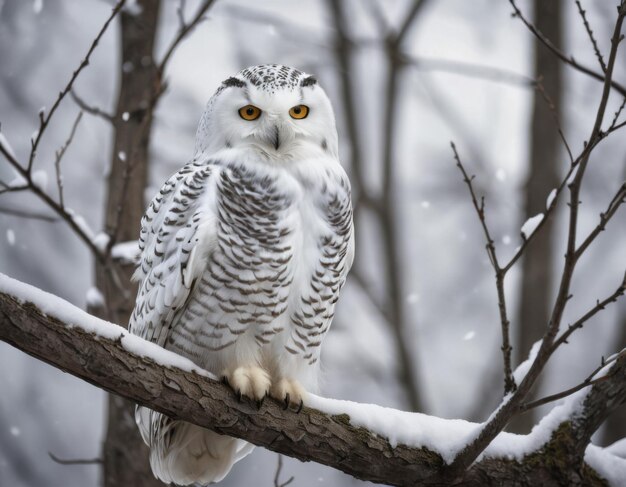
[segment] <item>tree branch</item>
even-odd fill
[[[513,8],[514,12],[513,16],[518,17],[536,38],[561,60],[575,69],[599,81],[604,82],[605,80],[605,73],[599,73],[577,62],[573,57],[566,54],[556,46],[525,17],[517,6],[514,0],[509,0],[509,2]],[[617,82],[610,79],[609,84],[611,88],[619,92],[621,95],[626,96],[626,88]]]
[[[84,111],[94,116],[99,117],[110,123],[112,123],[114,119],[113,115],[95,106],[90,105],[85,102],[73,89],[69,92],[74,102]]]
[[[487,253],[490,261],[495,273],[496,285],[501,325],[503,362],[505,385],[504,389],[505,394],[516,390],[516,385],[512,370],[511,361],[511,356],[512,348],[510,344],[510,331],[509,333],[510,322],[508,318],[505,293],[504,288],[504,279],[508,269],[501,267],[498,261],[495,245],[487,224],[485,216],[484,196],[479,204],[472,182],[474,177],[469,177],[462,163],[457,151],[455,144],[451,141],[451,145],[456,163],[463,176],[463,180],[468,187],[474,208],[477,214],[485,236]]]
[[[626,404],[626,353],[620,353],[617,357],[613,366],[609,368],[603,377],[605,380],[597,381],[585,398],[582,408],[579,413],[574,415],[571,422],[574,452],[577,455],[583,454],[593,435],[609,415],[619,407]]]
[[[60,220],[56,217],[49,215],[32,212],[14,208],[1,206],[0,209],[0,213],[20,218],[32,219],[39,220],[47,222],[56,222]]]
[[[595,378],[598,373],[610,363],[615,362],[625,354],[624,350],[608,360],[603,359],[600,365],[595,369],[580,383],[575,386],[568,389],[522,405],[520,409],[522,412],[553,402],[571,395],[590,385],[594,385],[603,381],[607,380],[612,376],[609,374],[596,378]]]
[[[586,322],[601,311],[605,309],[606,306],[617,301],[626,291],[626,271],[622,280],[622,281],[613,293],[602,301],[597,300],[596,305],[575,322],[568,327],[554,342],[551,349],[551,354],[560,346],[566,343],[571,334],[577,330],[583,327]]]
[[[61,170],[61,162],[66,151],[72,142],[77,128],[82,116],[83,111],[80,111],[77,116],[73,124],[68,138],[58,151],[55,152],[55,161],[54,163],[56,178],[58,192],[59,204],[61,208],[65,208],[63,193],[63,178]]]
[[[109,25],[124,5],[126,0],[120,0],[114,7],[111,14],[104,24],[92,43],[85,56],[78,67],[73,73],[69,81],[63,90],[59,94],[47,115],[42,108],[39,113],[40,125],[39,129],[32,144],[29,158],[27,168],[29,172],[31,171],[40,141],[56,110],[64,98],[72,89],[74,83],[81,71],[90,64],[90,58]]]
[[[607,68],[599,48],[592,29],[586,17],[586,12],[583,8],[579,0],[576,0],[575,2],[587,33],[593,48],[596,56],[601,67],[603,72],[606,73]]]
[[[578,221],[579,196],[582,182],[591,152],[603,137],[601,126],[604,117],[612,83],[612,78],[619,44],[622,39],[621,30],[626,13],[626,0],[622,0],[618,9],[611,44],[603,90],[596,114],[594,125],[587,144],[578,159],[579,163],[576,171],[572,176],[573,180],[568,185],[570,192],[567,246],[559,288],[546,331],[535,359],[514,394],[507,399],[470,444],[463,449],[448,468],[447,479],[454,479],[471,465],[485,448],[504,428],[512,417],[517,413],[522,402],[527,396],[552,354],[552,346],[557,335],[566,306],[570,298],[570,286],[576,265],[576,232]],[[509,1],[514,5],[513,0]]]
[[[184,3],[180,5],[177,11],[180,23],[179,30],[174,39],[169,46],[162,60],[157,67],[157,71],[161,77],[169,60],[178,46],[187,35],[203,20],[204,16],[215,0],[204,0],[199,6],[191,21],[187,22],[184,19]]]
[[[413,447],[402,444],[392,446],[382,433],[355,426],[348,414],[328,414],[306,406],[300,413],[285,409],[275,400],[266,400],[259,411],[255,403],[246,399],[239,401],[229,387],[210,377],[187,360],[130,334],[122,328],[95,318],[60,299],[0,275],[0,339],[35,357],[104,389],[177,419],[187,421],[220,433],[241,438],[274,451],[305,461],[315,461],[338,469],[360,479],[400,486],[413,486],[428,479],[430,485],[446,485],[441,476],[445,458],[431,447]],[[550,468],[551,457],[543,455],[538,459],[531,453],[532,463],[500,458],[492,453],[489,458],[475,463],[459,485],[483,487],[485,478],[523,478],[531,485],[543,485],[539,479],[557,479],[568,473]],[[315,403],[339,410],[347,408],[353,414],[364,414],[370,417],[375,414],[406,414],[405,420],[435,420],[454,435],[471,436],[477,425],[384,409],[371,410],[372,406],[315,398]],[[621,377],[626,371],[625,360],[618,360],[615,366]],[[596,425],[597,416],[594,412],[594,423],[586,427],[584,418],[579,421],[585,432]],[[594,398],[586,400],[590,405],[598,403]],[[587,475],[596,475],[587,465]]]
[[[83,459],[62,459],[58,457],[51,452],[48,452],[49,457],[56,463],[63,465],[94,465],[103,464],[103,458]]]

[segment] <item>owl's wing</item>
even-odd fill
[[[189,163],[167,180],[150,204],[142,220],[139,244],[141,252],[140,263],[133,278],[140,281],[136,302],[129,324],[129,331],[163,347],[169,335],[192,292],[196,279],[204,271],[207,257],[216,243],[216,219],[209,203],[211,197],[214,166]]]

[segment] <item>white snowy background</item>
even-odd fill
[[[396,196],[400,204],[407,312],[412,319],[411,342],[426,395],[427,413],[445,418],[464,418],[483,401],[483,385],[500,365],[500,334],[493,280],[480,229],[452,157],[448,141],[455,140],[465,162],[487,191],[488,216],[501,255],[506,259],[521,242],[521,188],[527,172],[528,129],[532,92],[525,88],[457,75],[409,68],[403,78],[399,130],[396,135],[398,160]],[[204,106],[220,81],[250,64],[286,63],[316,74],[334,102],[339,98],[331,48],[331,25],[324,1],[220,0],[210,12],[208,19],[183,43],[168,66],[169,89],[158,108],[152,142],[152,192],[192,155],[196,125]],[[47,452],[66,458],[99,457],[105,417],[105,393],[0,342],[0,484],[18,487],[98,486],[99,466],[63,466],[52,462]],[[37,129],[37,110],[52,103],[111,10],[112,2],[97,0],[0,0],[0,119],[2,132],[22,161],[28,153],[30,135]],[[420,56],[477,63],[532,75],[531,37],[506,2],[494,0],[441,0],[429,3],[407,39],[405,49]],[[402,394],[394,380],[395,352],[388,330],[356,286],[346,285],[334,325],[323,346],[324,396],[402,408]],[[36,286],[83,307],[93,278],[90,254],[64,224],[21,219],[0,213],[0,272]],[[96,231],[100,226],[112,131],[106,122],[85,114],[64,160],[66,205],[78,209]],[[616,352],[615,338],[626,309],[623,303],[609,308],[576,335],[554,358],[542,387],[549,393],[576,384],[598,364],[600,356]],[[612,291],[624,272],[626,227],[622,212],[582,260],[565,321],[570,321]],[[591,228],[625,174],[626,146],[623,132],[603,143],[595,153],[583,193],[581,232]],[[77,92],[90,103],[112,111],[116,93],[119,31],[112,25],[76,85]],[[362,48],[358,61],[360,119],[371,159],[378,155],[383,76],[381,52]],[[564,130],[576,151],[591,129],[601,85],[566,68]],[[36,166],[53,190],[53,154],[65,139],[78,109],[69,98],[61,107],[40,148]],[[258,448],[253,455],[236,465],[222,485],[273,485],[276,455]],[[286,458],[282,478],[294,475],[297,486],[362,484],[332,469]],[[593,67],[596,63],[573,2],[566,2],[566,51]],[[585,2],[602,48],[607,49],[614,2]],[[176,1],[164,0],[157,50],[160,54],[177,29]],[[351,1],[350,29],[366,38],[376,32],[360,1]],[[32,196],[0,195],[0,206],[46,211]],[[390,23],[397,25],[409,6],[407,0],[379,0]],[[515,316],[518,274],[513,273],[507,283],[511,313]],[[252,21],[243,13],[253,11],[280,20],[273,23]],[[14,172],[0,160],[0,179],[11,180]],[[617,79],[626,80],[624,55],[618,64]],[[376,248],[364,249],[370,258],[377,260]],[[555,249],[558,273],[562,247]],[[622,101],[613,96],[609,113]],[[340,142],[346,138],[339,118]],[[528,1],[519,5],[530,13]]]

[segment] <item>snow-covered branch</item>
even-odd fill
[[[297,413],[268,398],[258,410],[255,403],[244,399],[239,402],[231,390],[188,360],[128,333],[125,329],[92,316],[57,297],[0,274],[0,339],[50,364],[104,389],[171,416],[226,434],[242,438],[253,443],[304,461],[313,461],[334,467],[362,479],[394,485],[445,484],[445,467],[478,432],[481,426],[467,421],[442,419],[417,413],[409,413],[382,407],[310,396],[304,409]],[[612,475],[626,475],[626,462],[604,450],[588,445],[590,434],[611,409],[626,401],[626,359],[617,359],[602,383],[580,391],[552,410],[528,436],[500,433],[484,451],[482,457],[461,476],[459,485],[486,485],[516,478],[538,485],[547,479],[557,483],[576,475],[589,481]],[[553,447],[573,438],[587,441],[575,456],[566,449]]]

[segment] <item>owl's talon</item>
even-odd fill
[[[229,385],[229,383],[228,379],[225,375],[221,377],[220,382],[225,385]]]
[[[262,398],[256,401],[257,409],[258,410],[260,410],[264,402],[266,396],[265,394]]]
[[[280,403],[286,411],[292,404],[294,406],[294,410],[301,411],[303,407],[303,401],[306,396],[306,392],[297,380],[283,377],[273,382],[270,391],[270,395]]]
[[[234,369],[227,369],[221,374],[225,377],[226,383],[234,391],[238,401],[241,402],[243,395],[253,401],[262,403],[270,388],[270,379],[268,373],[260,367],[252,365],[250,366],[240,366]]]

